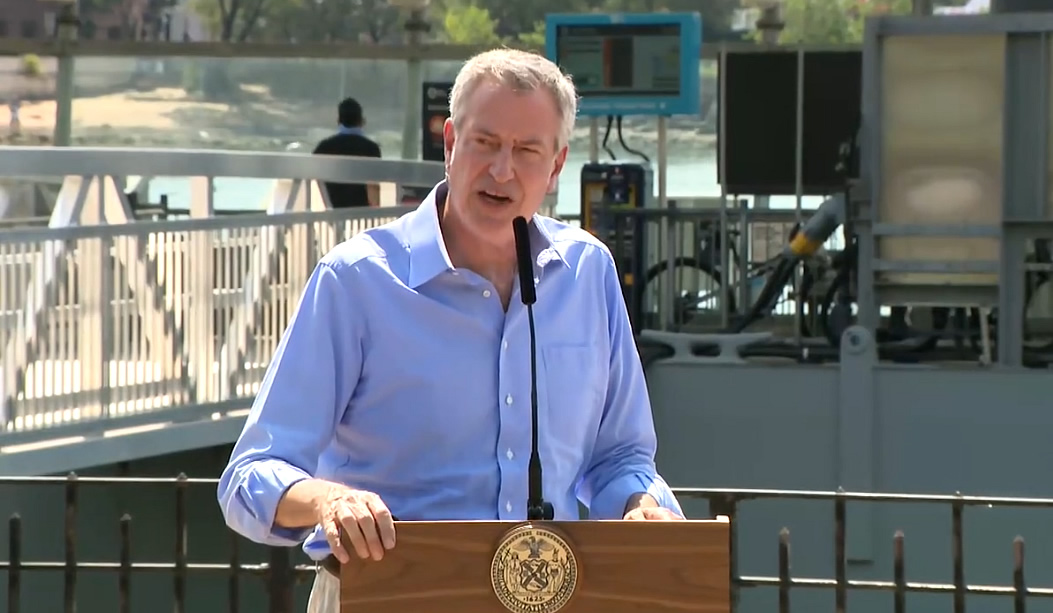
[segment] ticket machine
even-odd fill
[[[642,281],[646,272],[644,218],[625,212],[654,206],[653,187],[653,172],[649,165],[625,162],[615,163],[587,163],[582,168],[580,178],[580,218],[582,227],[605,242],[611,251],[619,270],[625,297],[631,307],[638,299],[633,291],[634,281]]]

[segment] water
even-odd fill
[[[681,158],[670,162],[667,168],[667,193],[669,198],[720,197],[720,187],[717,182],[717,168],[715,152],[709,151],[694,160]],[[263,210],[273,185],[272,180],[236,178],[217,178],[215,182],[216,198],[216,209],[224,211]],[[577,215],[580,210],[579,180],[582,165],[588,161],[586,156],[570,156],[561,175],[556,211],[560,215]],[[167,194],[170,207],[182,209],[189,208],[190,200],[189,181],[185,178],[159,177],[151,181],[150,202],[157,202],[162,194]],[[789,196],[780,196],[771,198],[770,204],[772,208],[795,208],[796,198]],[[802,206],[809,208],[817,206],[821,199],[810,197],[803,200]]]

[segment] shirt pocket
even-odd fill
[[[539,424],[544,434],[541,438],[551,444],[555,453],[564,458],[577,461],[590,456],[596,439],[605,403],[608,373],[607,362],[596,348],[585,345],[549,345],[542,348],[544,386],[538,396],[545,399],[542,416],[544,422]]]

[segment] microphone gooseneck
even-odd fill
[[[543,474],[539,451],[539,434],[537,388],[537,362],[535,325],[532,307],[536,300],[536,291],[527,219],[520,216],[513,219],[513,227],[522,302],[526,307],[529,328],[530,346],[531,381],[531,453],[528,466],[528,484],[527,519],[531,521],[550,520],[554,519],[554,510],[551,504],[543,500]]]

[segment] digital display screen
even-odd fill
[[[581,98],[598,97],[640,96],[675,97],[681,95],[681,26],[677,24],[563,25],[556,27],[556,61],[564,71],[572,77]]]

